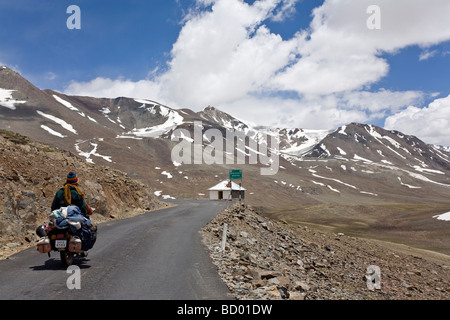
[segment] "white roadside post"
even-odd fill
[[[223,251],[225,250],[226,240],[227,230],[228,224],[226,223],[224,223],[223,228],[222,242],[221,246],[221,250]]]

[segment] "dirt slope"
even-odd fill
[[[84,160],[68,152],[61,151],[56,148],[35,142],[26,137],[6,131],[0,131],[0,197],[0,258],[7,256],[21,248],[34,244],[36,239],[35,230],[39,224],[46,222],[54,195],[58,189],[63,186],[67,173],[73,170],[78,173],[80,180],[80,186],[86,196],[86,200],[95,210],[92,219],[96,222],[127,217],[141,212],[153,210],[168,205],[157,200],[148,186],[133,180],[122,172],[101,166],[89,164]]]

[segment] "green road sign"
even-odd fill
[[[230,180],[235,179],[242,179],[242,170],[229,170],[229,176]]]

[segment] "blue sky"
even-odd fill
[[[198,111],[209,105],[213,105],[241,119],[261,124],[314,129],[328,129],[352,122],[365,122],[415,135],[429,143],[450,144],[450,2],[446,0],[342,0],[262,0],[254,1],[232,0],[153,0],[149,1],[61,0],[0,0],[0,63],[16,70],[41,89],[53,89],[64,93],[105,97],[127,96],[152,99],[176,108],[189,108]],[[81,30],[69,30],[65,23],[71,15],[65,12],[73,3],[81,9]],[[374,4],[380,8],[380,30],[370,30],[365,22],[372,16],[365,9]]]
[[[73,80],[78,81],[89,80],[98,76],[115,77],[121,76],[132,79],[139,79],[147,76],[148,71],[164,63],[167,56],[180,31],[183,8],[175,2],[162,0],[150,1],[46,1],[17,0],[0,3],[0,17],[2,24],[0,35],[3,44],[0,50],[0,60],[12,65],[29,77],[38,87],[62,90]],[[70,4],[77,4],[81,11],[81,30],[69,30],[65,24],[70,15],[65,12]],[[57,76],[52,80],[48,80],[50,72]]]

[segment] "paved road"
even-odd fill
[[[67,273],[67,269],[62,267],[57,252],[52,252],[52,257],[37,252],[34,247],[13,256],[10,260],[0,261],[0,299],[135,299],[168,300],[194,300],[201,299],[216,300],[229,299],[228,289],[217,274],[217,270],[210,260],[207,249],[201,242],[201,237],[198,231],[229,204],[225,202],[177,200],[178,206],[145,214],[129,219],[99,224],[98,240],[86,259],[77,259],[74,264],[79,267],[81,289],[68,290],[67,281],[75,273]]]

